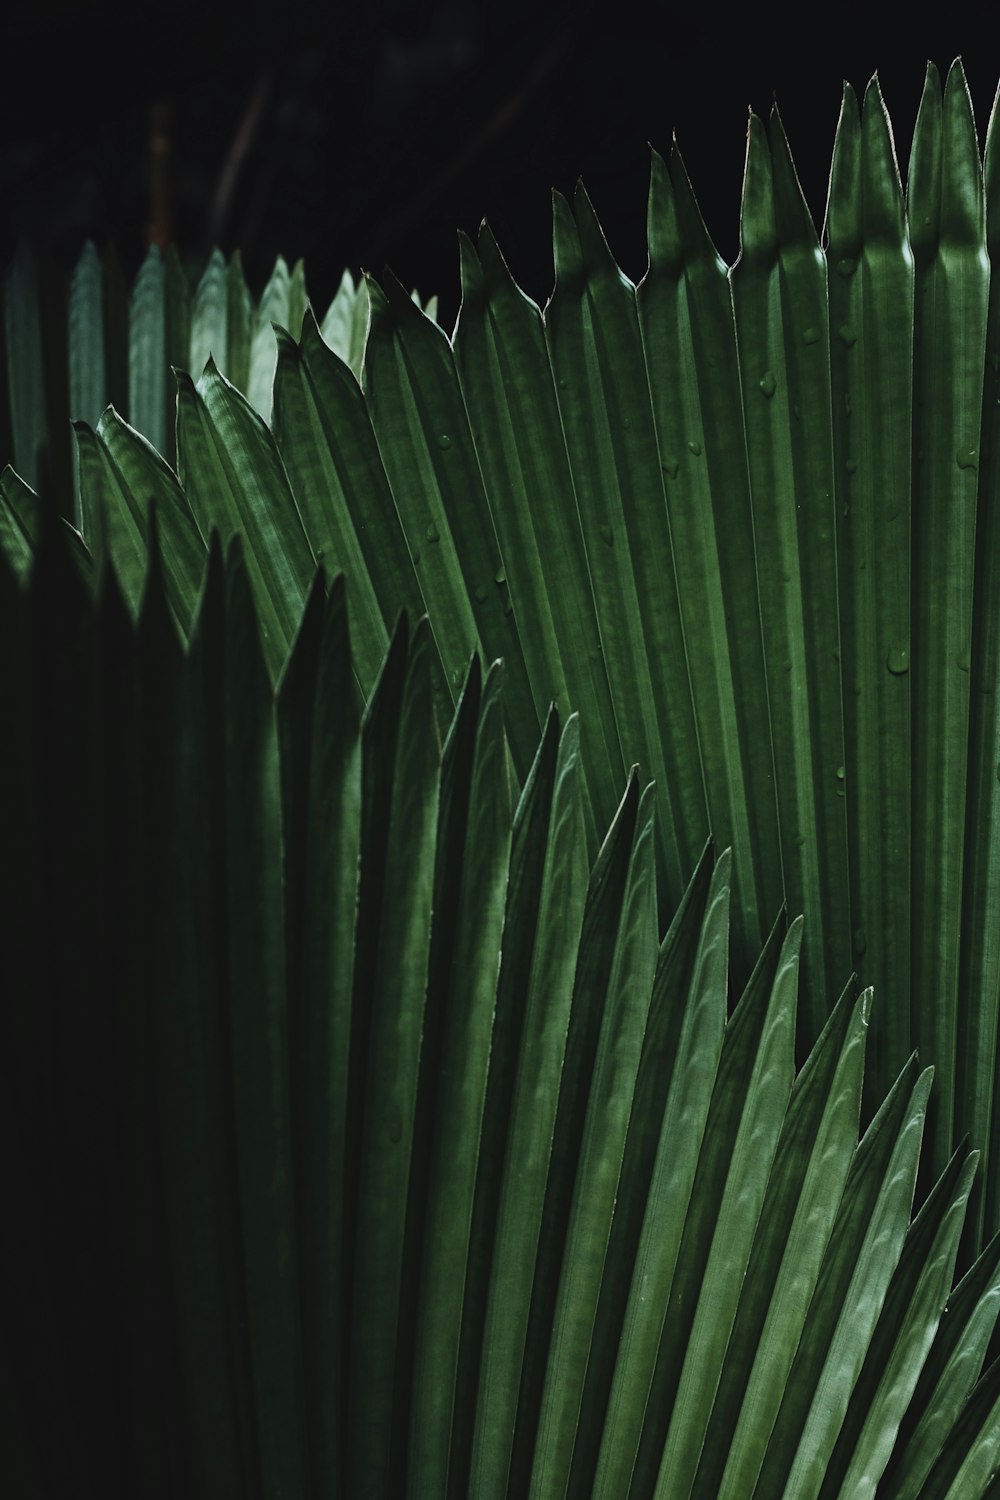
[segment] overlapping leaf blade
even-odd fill
[[[468,1331],[466,1375],[476,1391],[475,1406],[466,1408],[469,1432],[456,1434],[456,1470],[448,1493],[463,1494],[465,1484],[482,1496],[507,1494],[537,1258],[586,892],[586,865],[580,789],[578,724],[571,719],[560,736],[553,712],[522,796],[514,831],[504,953],[497,1004],[495,1058],[485,1110],[483,1170],[479,1187],[480,1249],[490,1269],[481,1314],[473,1302],[468,1314],[480,1324]]]
[[[801,921],[788,932],[779,955],[774,935],[728,1028],[693,1192],[697,1210],[691,1214],[683,1277],[680,1266],[672,1294],[671,1312],[663,1337],[674,1366],[672,1412],[658,1472],[657,1494],[687,1494],[693,1485],[728,1347],[742,1287],[786,1109],[794,1071],[794,1037]]]
[[[782,880],[756,568],[747,568],[755,547],[733,311],[726,269],[706,231],[676,146],[669,167],[653,153],[648,214],[649,270],[637,289],[640,322],[662,470],[711,827],[717,842],[734,850],[736,960],[744,978],[764,937],[767,919],[782,901]],[[688,444],[693,439],[704,446],[704,462],[693,462]]]
[[[478,253],[464,236],[461,245],[462,305],[454,339],[455,355],[467,408],[475,414],[474,439],[487,484],[503,562],[494,579],[498,591],[510,591],[536,710],[541,717],[548,702],[554,700],[563,714],[579,710],[590,843],[596,848],[597,832],[612,816],[611,794],[618,789],[625,773],[598,626],[594,614],[586,555],[539,310],[516,286],[486,225],[480,232]]]
[[[971,104],[961,64],[954,65],[943,95],[935,68],[929,67],[914,137],[907,187],[907,206],[915,269],[914,338],[913,595],[913,806],[913,953],[911,1019],[914,1037],[941,1070],[936,1087],[932,1163],[938,1173],[950,1154],[957,1106],[958,991],[970,712],[970,682],[978,463],[989,278],[980,159]]]
[[[495,666],[479,691],[478,661],[471,669],[443,755],[435,902],[438,915],[432,944],[416,1123],[415,1164],[408,1206],[408,1243],[421,1268],[406,1307],[413,1326],[413,1357],[409,1384],[398,1396],[396,1426],[409,1432],[406,1493],[434,1500],[447,1494],[467,1289],[470,1284],[470,1251],[507,889],[511,834],[511,805],[502,722],[501,671]]]
[[[246,564],[260,617],[264,647],[273,679],[283,668],[316,564],[271,434],[251,407],[210,361],[197,387],[186,375],[178,374],[178,472],[203,537],[216,528],[225,541],[237,534],[245,537]]]
[[[352,579],[349,601],[354,659],[366,692],[374,683],[396,616],[402,607],[416,618],[425,606],[360,388],[345,366],[324,343],[311,312],[306,314],[300,343],[279,329],[273,424],[275,436],[315,559],[332,573],[342,570]]]
[[[539,717],[531,696],[515,612],[495,584],[502,558],[449,341],[395,281],[389,280],[386,294],[369,281],[371,318],[365,356],[364,387],[376,436],[452,694],[457,692],[470,651],[481,647],[489,657],[502,657],[508,665],[507,716],[509,740],[519,776],[526,774],[538,733]]]
[[[811,1037],[819,1033],[850,964],[845,797],[829,345],[826,267],[776,113],[768,131],[755,115],[750,121],[741,223],[741,252],[732,276],[745,415],[786,900],[791,910],[806,914],[802,964],[815,1007],[807,1016]]]
[[[959,991],[962,1008],[955,1098],[961,1103],[957,1128],[966,1128],[983,1154],[983,1169],[974,1190],[971,1240],[977,1245],[1000,1224],[1000,1190],[995,1167],[1000,1129],[994,1104],[1000,1043],[1000,945],[997,941],[995,902],[1000,876],[998,834],[1000,827],[1000,722],[997,711],[1000,682],[1000,613],[995,606],[999,551],[997,498],[1000,488],[1000,283],[991,273],[986,332],[986,362],[982,400],[973,621],[971,705]],[[989,123],[984,169],[987,252],[994,267],[1000,259],[1000,139],[1000,115],[995,104]]]
[[[913,306],[913,269],[890,127],[876,80],[872,80],[860,116],[853,91],[846,88],[836,140],[827,215],[833,408],[838,490],[838,552],[853,954],[878,996],[910,992],[910,835],[912,816],[910,789],[910,508]],[[889,1005],[869,1040],[870,1081],[884,1084],[902,1066],[910,1045],[909,1015]]]
[[[558,194],[553,195],[556,286],[545,313],[545,329],[578,502],[596,613],[624,760],[637,763],[659,786],[658,840],[664,899],[676,903],[708,831],[702,771],[681,622],[661,470],[633,287],[614,262],[590,202],[580,187],[573,208]],[[700,437],[690,437],[684,461],[701,462]]]

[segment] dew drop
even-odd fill
[[[316,562],[322,562],[325,556],[325,548],[320,547],[315,550],[314,554]]]
[[[854,474],[857,470],[858,466],[857,459],[850,457],[846,460],[845,467],[848,474]]]
[[[629,429],[631,426],[631,421],[629,417],[625,417],[622,424],[624,429]]]
[[[663,465],[663,467],[669,478],[675,479],[679,471],[679,461],[674,457],[669,457]]]
[[[792,406],[793,415],[796,419],[800,419],[800,409],[799,405],[796,401]]]
[[[840,338],[844,345],[850,348],[854,346],[857,341],[857,331],[849,324],[845,323],[840,325],[838,332]]]
[[[599,527],[599,533],[603,542],[609,547],[613,547],[614,539],[612,529],[608,524],[601,524]]]
[[[762,393],[766,398],[770,399],[775,393],[777,384],[776,379],[772,371],[767,370],[759,381],[759,387]]]
[[[690,452],[695,456],[699,456],[702,451],[700,443],[691,439],[687,445]]]
[[[956,459],[959,468],[964,469],[975,469],[978,462],[978,450],[974,447],[966,449],[961,449],[957,452]]]
[[[427,526],[425,535],[428,541],[432,543],[436,543],[440,540],[438,528],[432,523]]]
[[[901,676],[906,674],[909,669],[908,648],[901,646],[891,647],[887,654],[886,663],[888,670],[894,675]]]
[[[566,389],[566,383],[565,379],[561,378],[558,381],[558,387],[561,391]]]
[[[475,589],[475,599],[481,603],[486,601],[489,595],[489,591],[485,585],[480,584]]]
[[[855,273],[857,266],[856,261],[852,258],[846,257],[837,261],[836,266],[836,271],[841,277],[848,278]]]
[[[819,342],[820,338],[820,330],[813,326],[808,326],[803,333],[803,343],[807,345],[812,345]]]
[[[451,441],[450,436],[446,433],[442,433],[438,438],[438,446],[442,449],[448,449],[451,445]]]
[[[506,573],[504,568],[502,565],[495,571],[495,582],[499,585],[506,582]]]
[[[505,617],[510,617],[513,612],[513,604],[512,600],[508,593],[508,595],[504,602],[503,611]]]
[[[421,560],[421,555],[419,550],[416,550],[413,554],[413,562],[415,566],[419,565]]]
[[[838,781],[843,782],[845,778],[846,773],[844,765],[841,765],[837,768],[836,775]]]
[[[967,673],[970,671],[971,661],[970,651],[966,650],[957,658],[957,664],[960,671]]]

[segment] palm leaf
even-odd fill
[[[585,194],[555,203],[556,291],[543,316],[516,289],[489,234],[462,249],[463,307],[452,346],[400,286],[344,281],[323,324],[349,368],[305,318],[299,343],[283,332],[275,355],[270,314],[298,326],[306,290],[280,262],[259,308],[249,301],[238,261],[209,260],[187,317],[176,261],[149,261],[132,295],[129,401],[146,387],[136,362],[149,361],[149,416],[162,435],[160,372],[187,338],[195,369],[215,349],[210,427],[189,380],[180,382],[181,479],[204,539],[211,524],[247,535],[247,567],[260,602],[272,679],[280,673],[315,560],[347,569],[360,689],[369,694],[399,607],[430,612],[438,712],[448,716],[472,648],[507,662],[507,714],[516,775],[523,781],[549,701],[582,715],[585,821],[592,854],[633,759],[660,785],[657,845],[661,926],[681,894],[707,830],[734,849],[734,973],[744,983],[777,900],[804,912],[805,1039],[815,1040],[851,966],[894,1002],[876,1010],[867,1114],[919,1041],[937,1066],[930,1127],[937,1174],[964,1130],[991,1160],[998,1015],[995,930],[995,598],[990,539],[994,471],[990,284],[985,249],[997,176],[990,144],[984,194],[964,75],[956,64],[945,89],[928,73],[904,203],[882,99],[873,83],[861,114],[847,91],[834,149],[825,255],[802,199],[779,120],[750,122],[741,257],[729,278],[707,238],[678,155],[654,160],[649,209],[650,266],[637,291],[616,267]],[[87,250],[74,277],[68,363],[60,371],[45,275],[23,254],[8,274],[7,339],[13,440],[30,481],[70,385],[90,411],[120,383],[121,302],[113,270]],[[97,559],[107,547],[135,608],[145,548],[133,485],[105,484],[88,448],[85,533]],[[278,455],[218,373],[230,362],[263,410],[275,358]],[[27,569],[26,495],[7,480],[0,543]],[[997,1227],[1000,1202],[989,1169],[975,1197],[969,1249]],[[163,527],[165,559],[191,599],[191,548]]]
[[[998,1311],[997,1215],[996,674],[994,294],[987,257],[996,229],[996,114],[982,171],[965,79],[957,64],[945,86],[928,70],[904,200],[881,94],[844,92],[823,247],[803,199],[779,118],[750,121],[739,262],[728,273],[707,236],[678,153],[652,162],[648,271],[637,288],[618,269],[586,193],[555,201],[556,288],[544,313],[520,293],[488,231],[461,245],[463,306],[452,341],[399,283],[345,280],[320,328],[307,307],[304,272],[279,261],[259,303],[218,252],[191,288],[175,257],[150,255],[129,298],[112,255],[86,248],[65,298],[23,253],[4,282],[9,437],[19,469],[0,480],[0,673],[12,731],[0,743],[5,1011],[4,1168],[22,1235],[7,1246],[0,1381],[16,1409],[10,1470],[39,1498],[95,1484],[143,1494],[420,1496],[971,1497],[995,1492],[1000,1372],[984,1367]],[[70,456],[59,433],[75,416],[79,532],[68,527]],[[179,362],[177,435],[174,456],[167,374]]]
[[[882,1493],[985,1495],[994,1464],[996,1373],[976,1379],[998,1310],[996,1247],[950,1292],[974,1159],[962,1148],[914,1219],[913,1190],[929,1078],[909,1062],[859,1143],[861,1065],[870,1001],[843,999],[797,1077],[793,1066],[801,924],[776,926],[736,1008],[727,1005],[731,859],[703,857],[665,939],[658,938],[654,800],[633,774],[596,861],[587,856],[577,724],[551,716],[513,813],[498,671],[470,667],[442,748],[435,716],[427,628],[398,625],[360,727],[342,587],[314,581],[275,697],[240,547],[213,544],[187,650],[173,627],[156,538],[137,620],[109,571],[93,599],[45,511],[36,564],[25,586],[3,569],[4,689],[18,732],[3,743],[2,816],[22,879],[0,911],[9,977],[3,1050],[38,1069],[4,1091],[4,1165],[22,1235],[9,1242],[3,1286],[7,1368],[16,1371],[27,1494],[57,1494],[67,1475],[62,1446],[40,1440],[53,1419],[78,1436],[71,1459],[78,1493],[95,1479],[146,1494],[663,1495]],[[47,1372],[32,1353],[57,1325],[63,1341]],[[70,786],[59,759],[63,744],[79,746]],[[47,1216],[36,1199],[41,1181],[60,1186]]]
[[[510,729],[520,777],[549,698],[584,714],[588,835],[592,850],[633,757],[660,782],[660,877],[666,905],[677,900],[707,825],[735,848],[737,972],[745,978],[779,888],[806,916],[804,944],[815,1037],[849,966],[906,996],[876,1028],[873,1070],[883,1091],[914,1040],[928,1039],[938,1066],[942,1119],[932,1130],[939,1169],[955,1132],[967,1126],[988,1151],[997,1010],[989,933],[993,731],[984,700],[960,686],[977,589],[974,654],[985,687],[993,670],[989,563],[973,579],[973,470],[959,465],[952,430],[967,425],[966,463],[980,422],[987,290],[977,156],[960,67],[944,92],[929,74],[908,188],[917,280],[888,127],[876,87],[868,92],[862,125],[848,94],[838,132],[828,218],[830,284],[778,122],[751,125],[733,329],[719,262],[704,234],[679,159],[653,166],[649,268],[637,298],[614,264],[583,195],[575,218],[557,201],[558,288],[542,325],[510,282],[487,235],[483,282],[465,247],[465,305],[455,341],[459,390],[445,339],[397,287],[388,300],[345,281],[324,324],[356,369],[371,295],[376,297],[364,379],[394,505],[377,475],[363,402],[337,396],[329,362],[309,421],[296,406],[289,339],[275,424],[317,555],[357,576],[357,643],[367,692],[398,607],[427,605],[447,676],[437,698],[452,701],[473,644],[508,660]],[[305,291],[279,263],[260,312],[250,307],[238,262],[212,258],[195,293],[189,339],[196,374],[208,351],[249,381],[252,345],[264,350],[268,309],[298,322]],[[14,436],[30,477],[45,430],[24,437],[53,380],[34,266],[22,256],[11,272],[7,337]],[[94,406],[114,385],[115,276],[87,251],[74,278],[69,363],[78,400]],[[175,268],[151,260],[132,295],[133,392],[144,390],[134,361],[149,359],[154,417],[161,359],[175,357],[186,319]],[[368,543],[362,491],[375,475],[392,550]],[[953,489],[967,519],[938,546],[934,510]],[[945,366],[951,415],[924,425],[919,411]],[[920,897],[921,962],[911,971],[909,896]],[[291,638],[288,615],[269,630],[272,676]],[[308,323],[299,364],[317,372],[325,354]],[[561,497],[543,525],[534,497],[542,484]],[[911,669],[911,593],[916,628],[931,642]],[[997,1217],[990,1193],[977,1205],[978,1239]],[[327,524],[316,476],[338,476]],[[930,479],[910,456],[909,429],[927,449]],[[959,973],[970,1010],[970,1026],[957,1027]],[[245,439],[233,437],[232,472],[245,472]],[[298,609],[307,582],[299,560],[291,596]],[[916,364],[908,331],[915,316],[922,341]],[[292,516],[279,475],[274,506]],[[942,900],[930,871],[949,870]],[[251,545],[252,576],[267,565]],[[915,558],[911,590],[908,514]]]

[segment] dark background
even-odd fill
[[[987,28],[942,21],[932,32],[910,23],[907,39],[871,37],[860,15],[820,8],[803,13],[801,34],[771,26],[760,7],[734,22],[704,7],[705,21],[680,21],[660,6],[662,41],[643,11],[623,5],[505,6],[442,0],[309,10],[280,3],[201,5],[131,7],[129,11],[79,9],[70,23],[41,6],[4,25],[4,81],[0,96],[0,253],[5,261],[22,235],[70,265],[85,237],[116,244],[127,272],[134,274],[149,239],[175,239],[195,268],[213,244],[242,249],[251,289],[259,292],[277,253],[305,258],[311,294],[322,314],[345,265],[379,272],[388,263],[407,284],[441,296],[443,321],[450,327],[457,307],[457,226],[472,232],[488,216],[516,276],[538,301],[551,289],[549,189],[569,191],[582,173],[622,267],[636,280],[643,271],[647,141],[666,152],[675,128],[710,229],[724,257],[735,259],[747,106],[766,114],[776,94],[809,203],[822,220],[831,145],[845,76],[860,90],[877,67],[904,167],[928,56],[944,70],[962,52],[983,135],[992,105],[1000,56],[987,42]]]

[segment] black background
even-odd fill
[[[748,106],[767,114],[776,95],[808,199],[820,222],[843,78],[860,90],[878,68],[904,170],[928,57],[943,70],[961,52],[984,135],[1000,69],[984,23],[967,27],[950,13],[931,31],[908,18],[906,37],[872,35],[861,14],[811,7],[797,29],[758,8],[735,18],[689,7],[682,21],[665,5],[649,12],[614,4],[518,7],[440,0],[312,9],[272,3],[182,4],[77,11],[70,21],[41,7],[5,24],[4,70],[0,101],[0,252],[5,260],[23,236],[70,265],[85,237],[116,244],[128,273],[134,273],[150,237],[176,240],[195,269],[213,243],[241,248],[251,287],[259,292],[277,253],[305,258],[310,290],[321,314],[345,265],[379,272],[388,263],[404,282],[441,297],[443,321],[450,327],[457,307],[457,226],[472,232],[487,216],[519,281],[540,302],[552,287],[549,189],[570,190],[582,174],[622,267],[636,280],[645,268],[644,217],[649,143],[666,152],[675,129],[711,232],[729,262],[738,252],[739,199]],[[153,127],[170,148],[161,177],[167,198],[152,202],[150,164]]]

